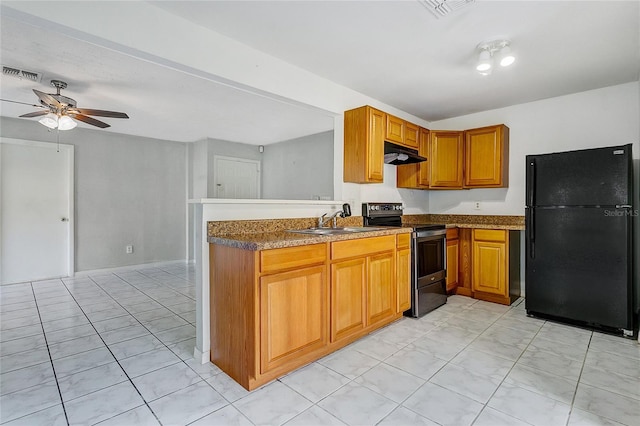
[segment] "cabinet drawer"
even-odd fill
[[[260,268],[261,272],[269,272],[316,264],[325,262],[327,254],[326,251],[326,244],[317,244],[293,247],[265,250],[260,251]]]
[[[391,251],[395,250],[396,243],[396,239],[394,235],[387,236],[375,237],[352,240],[340,241],[331,243],[331,260],[341,259],[359,256],[365,256],[369,254],[385,251]]]
[[[457,239],[459,238],[459,234],[457,226],[456,228],[450,228],[446,229],[446,239],[448,240],[452,240]]]
[[[507,230],[479,229],[473,229],[473,239],[476,240],[488,241],[505,242],[507,237]]]
[[[411,236],[410,232],[405,234],[398,234],[397,237],[397,248],[401,249],[402,248],[406,248],[410,247],[411,240]]]

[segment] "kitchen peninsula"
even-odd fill
[[[251,390],[340,348],[369,333],[400,318],[410,304],[410,229],[398,228],[333,235],[308,235],[289,232],[284,229],[297,228],[302,220],[241,221],[236,223],[243,231],[266,223],[271,232],[231,234],[210,237],[210,299],[211,361],[244,387]],[[301,228],[314,226],[312,220]]]
[[[209,251],[211,361],[246,388],[253,389],[352,342],[378,328],[398,319],[410,304],[408,299],[410,268],[409,228],[399,228],[325,236],[291,233],[287,229],[304,229],[315,225],[315,218],[228,221],[208,221],[207,228]],[[456,216],[446,218],[450,226],[506,230],[523,229],[521,217]],[[340,219],[339,226],[362,226],[361,217]],[[442,216],[417,215],[406,218],[418,220],[443,220]]]

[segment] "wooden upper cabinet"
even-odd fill
[[[463,187],[463,132],[459,131],[432,131],[430,133],[430,147],[429,166],[430,170],[429,183],[429,188],[444,189],[458,189]]]
[[[343,178],[344,182],[365,183],[383,183],[384,143],[387,115],[383,112],[368,106],[364,106],[353,110],[345,111],[344,134],[344,151]]]
[[[474,188],[483,187],[508,187],[508,150],[509,128],[504,125],[497,125],[465,131],[464,149],[465,153],[465,166],[464,187]]]
[[[399,118],[389,114],[386,114],[386,127],[385,140],[403,145],[405,138],[405,121]]]
[[[429,143],[429,130],[419,127],[417,135],[418,139],[418,151],[419,155],[428,159],[428,160],[424,162],[405,165],[396,166],[397,174],[396,186],[399,188],[418,189],[428,189],[429,185]]]
[[[418,163],[419,172],[418,179],[418,188],[428,188],[430,181],[430,165],[431,161],[430,154],[430,130],[423,128],[419,128],[419,155],[423,157],[427,158],[427,161]]]
[[[420,127],[409,122],[405,122],[404,145],[409,148],[419,150],[419,137]]]

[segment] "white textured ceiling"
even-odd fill
[[[429,121],[638,80],[640,69],[640,10],[638,1],[480,1],[438,21],[416,1],[163,1],[150,3],[181,18],[216,32]],[[131,115],[131,120],[103,119],[113,126],[108,131],[181,141],[192,141],[210,137],[263,145],[332,128],[333,120],[329,114],[252,94],[79,40],[48,27],[33,26],[25,21],[1,16],[1,63],[43,73],[43,80],[39,85],[3,76],[0,87],[1,98],[27,102],[37,101],[31,88],[53,92],[47,81],[55,77],[69,82],[69,88],[62,93],[77,100],[79,107],[124,111]],[[510,38],[518,59],[513,66],[484,77],[474,72],[475,47],[479,42],[498,37]],[[0,114],[13,117],[34,110],[30,107],[1,102]],[[131,32],[144,35],[151,22],[142,22]],[[100,2],[83,2],[85,7],[94,7],[99,15]],[[191,47],[195,55],[206,54]]]
[[[479,1],[437,20],[418,1],[395,1],[164,1],[155,3],[164,9],[341,84],[424,119],[430,121],[638,80],[640,69],[640,10],[638,1]],[[510,68],[497,70],[491,76],[481,76],[474,69],[476,59],[475,48],[478,43],[503,37],[510,39],[518,61]]]

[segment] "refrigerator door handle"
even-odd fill
[[[527,218],[528,222],[526,225],[527,231],[528,231],[529,249],[530,256],[532,259],[535,258],[535,209],[528,209],[528,214]]]
[[[536,170],[535,163],[535,159],[529,160],[527,178],[527,189],[526,187],[527,195],[527,202],[526,200],[528,206],[534,206],[535,198],[535,191],[536,187],[535,182],[536,178],[535,174]]]

